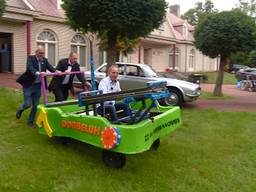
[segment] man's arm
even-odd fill
[[[32,73],[33,73],[35,76],[36,72],[40,72],[34,67],[33,62],[33,56],[28,56],[27,61],[27,69]]]
[[[76,74],[77,77],[79,81],[83,84],[85,84],[85,78],[84,73],[79,73],[81,74]],[[80,67],[77,63],[76,69],[75,67],[75,71],[80,71]]]
[[[105,81],[103,80],[101,80],[99,84],[98,89],[99,90],[103,92],[103,94],[107,93],[107,85]]]
[[[119,81],[117,81],[117,89],[119,93],[121,90]]]

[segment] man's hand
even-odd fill
[[[63,74],[62,71],[56,70],[55,73],[56,71],[57,75],[62,75]]]
[[[70,95],[72,99],[76,99],[77,98],[75,94],[71,93]]]
[[[85,83],[85,87],[86,86],[90,88],[92,88],[92,84],[90,82],[86,81]]]
[[[39,75],[44,75],[48,73],[44,72],[40,72],[38,71],[34,74]]]

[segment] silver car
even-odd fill
[[[161,101],[164,105],[181,106],[186,102],[190,102],[196,100],[200,95],[200,85],[181,80],[169,78],[159,77],[156,72],[151,68],[147,65],[143,64],[123,63],[119,62],[115,64],[117,64],[119,72],[119,76],[118,79],[120,83],[122,91],[123,90],[146,87],[146,82],[156,80],[163,80],[167,81],[167,89],[171,92],[171,96]],[[107,64],[105,63],[95,70],[95,80],[97,84],[106,76],[106,68]],[[90,71],[86,71],[85,76],[87,80],[91,80],[91,75]]]

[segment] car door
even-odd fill
[[[120,81],[122,91],[123,90],[138,88],[141,88],[146,86],[146,82],[148,81],[145,77],[141,68],[139,67],[141,66],[133,65],[126,64],[125,67],[125,72],[123,76],[119,79]]]

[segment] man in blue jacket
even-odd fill
[[[32,107],[28,120],[28,124],[32,127],[34,127],[34,121],[37,109],[37,106],[39,103],[41,95],[41,84],[40,73],[46,73],[46,70],[49,70],[51,72],[55,72],[56,70],[48,61],[44,56],[44,48],[40,46],[36,49],[35,54],[36,55],[33,55],[28,57],[27,61],[26,72],[21,75],[17,80],[17,82],[21,84],[23,87],[24,102],[19,108],[16,112],[16,117],[18,120],[21,116],[22,112],[26,109],[30,108],[32,105]]]

